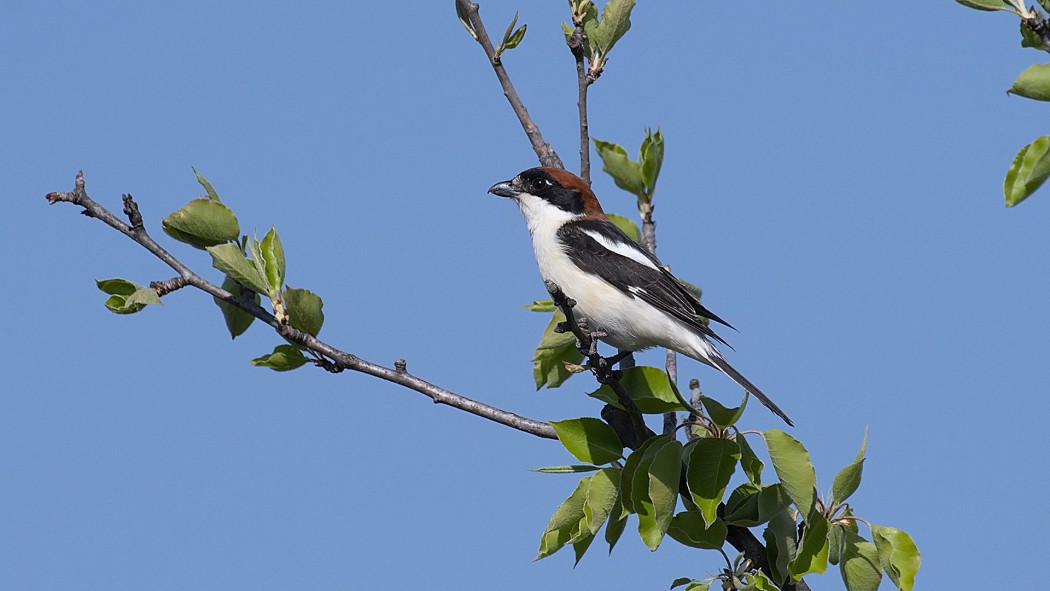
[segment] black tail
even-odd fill
[[[715,354],[705,360],[710,363],[720,370],[755,397],[764,405],[781,418],[790,426],[794,426],[792,421],[783,410],[782,410],[758,388],[723,359]]]

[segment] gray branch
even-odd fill
[[[518,118],[538,158],[542,165],[564,168],[562,161],[551,146],[545,142],[539,129],[532,119],[517,93],[488,35],[482,20],[479,15],[479,8],[478,4],[465,0],[456,0],[458,6],[467,17],[472,27],[477,41],[482,47],[503,89],[504,94]]]
[[[584,62],[584,41],[585,35],[582,25],[577,24],[573,33],[566,42],[574,57],[577,72],[578,92],[578,104],[580,139],[580,177],[589,185],[591,184],[590,171],[589,144],[589,128],[587,110],[587,94],[589,86],[594,82],[594,78],[590,77]]]
[[[280,323],[273,314],[250,301],[240,298],[205,279],[193,271],[153,240],[143,227],[137,205],[129,195],[124,196],[125,212],[133,223],[129,226],[110,211],[93,200],[86,194],[83,174],[81,170],[77,176],[73,192],[52,192],[45,197],[50,203],[67,202],[83,207],[83,215],[97,219],[132,239],[177,272],[180,277],[157,283],[162,287],[191,286],[237,307],[269,325],[281,336],[303,347],[318,356],[317,364],[333,372],[350,370],[370,375],[412,389],[429,397],[434,403],[446,405],[542,438],[556,439],[555,431],[550,424],[521,416],[460,395],[408,373],[402,363],[391,369],[347,353],[289,325]]]

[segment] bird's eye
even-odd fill
[[[532,180],[531,185],[532,190],[537,192],[541,192],[551,186],[551,183],[548,179],[540,177]]]

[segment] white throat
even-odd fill
[[[535,256],[541,276],[545,280],[558,282],[563,281],[564,270],[576,268],[565,252],[565,247],[557,235],[558,230],[567,222],[577,219],[582,216],[565,211],[534,195],[523,193],[515,198],[524,216],[532,241]]]
[[[555,234],[562,225],[581,216],[568,212],[557,207],[543,199],[527,193],[521,193],[515,199],[525,219],[529,231],[534,243],[540,235],[554,243]]]

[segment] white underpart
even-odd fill
[[[683,323],[638,298],[623,292],[595,275],[583,272],[566,254],[566,246],[557,238],[557,231],[563,224],[581,217],[565,211],[536,196],[523,193],[515,198],[524,216],[532,239],[535,255],[542,278],[557,283],[566,295],[577,301],[576,311],[588,319],[591,328],[600,330],[608,334],[602,340],[619,349],[636,351],[652,347],[670,348],[705,363],[712,358],[722,358],[721,354],[702,336]],[[599,235],[587,233],[603,246],[640,263],[656,268],[645,256],[620,245],[614,244]]]

